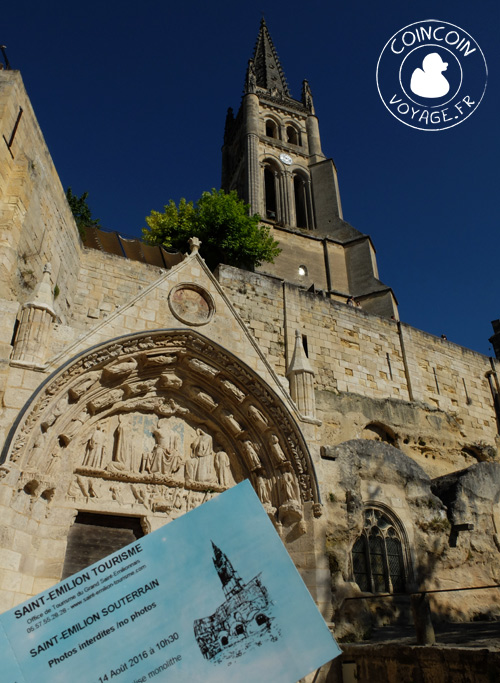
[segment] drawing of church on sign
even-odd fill
[[[277,640],[280,634],[273,626],[273,604],[269,597],[267,589],[261,582],[260,573],[246,584],[244,584],[226,555],[212,542],[214,554],[213,562],[221,582],[226,599],[212,615],[194,621],[194,633],[203,656],[207,659],[217,661],[238,657],[246,650],[261,645],[263,640]]]

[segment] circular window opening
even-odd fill
[[[298,275],[302,277],[307,275],[308,274],[307,267],[304,265],[300,265],[298,269]]]

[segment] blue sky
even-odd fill
[[[302,78],[309,79],[320,124],[323,151],[334,159],[338,169],[344,217],[360,231],[370,234],[376,247],[381,280],[395,289],[402,321],[490,356],[491,320],[499,318],[497,201],[499,142],[499,57],[497,32],[500,16],[498,0],[413,2],[296,2],[212,2],[171,3],[157,0],[72,3],[57,1],[20,0],[3,6],[0,41],[7,45],[12,67],[20,70],[64,187],[71,186],[78,195],[88,190],[91,209],[105,227],[138,236],[150,209],[160,210],[170,198],[197,199],[203,190],[219,186],[223,128],[227,106],[239,107],[247,60],[251,56],[263,11],[294,97],[299,97]],[[401,27],[430,17],[453,23],[470,33],[483,49],[489,69],[488,91],[476,112],[462,124],[446,131],[430,133],[414,130],[396,121],[383,106],[376,89],[375,72],[378,57],[387,40]]]

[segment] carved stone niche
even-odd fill
[[[51,464],[52,470],[69,474],[61,479],[64,495],[77,494],[91,502],[104,495],[109,506],[148,505],[158,511],[185,510],[203,495],[221,491],[246,477],[251,478],[264,504],[283,524],[291,523],[301,514],[303,503],[319,504],[313,468],[304,438],[285,404],[256,373],[221,347],[193,330],[172,330],[135,335],[102,345],[68,363],[34,395],[5,448],[2,462],[21,463],[29,470],[30,458]],[[158,486],[185,491],[184,503],[164,501]],[[95,495],[88,493],[90,484]],[[77,478],[71,482],[71,471]]]
[[[138,364],[135,358],[131,357],[123,360],[119,360],[106,366],[103,370],[102,376],[104,381],[108,382],[113,381],[122,380],[127,377],[136,370]]]
[[[160,369],[166,366],[171,366],[177,362],[178,358],[178,354],[167,354],[159,352],[161,353],[147,354],[141,354],[141,363],[144,368],[151,368]]]
[[[183,381],[174,371],[168,371],[161,374],[157,384],[160,389],[178,389],[183,385]]]

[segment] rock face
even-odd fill
[[[332,494],[328,505],[330,524],[326,540],[337,606],[333,616],[339,638],[362,639],[373,626],[409,619],[407,598],[396,595],[389,601],[352,600],[368,593],[359,591],[364,578],[356,551],[358,539],[367,538],[365,551],[370,557],[372,573],[379,570],[385,560],[373,555],[375,536],[384,536],[384,526],[391,523],[401,542],[403,579],[398,591],[409,593],[430,590],[432,621],[448,620],[496,619],[500,617],[500,602],[495,588],[487,590],[454,590],[496,585],[499,581],[500,464],[484,462],[476,464],[462,471],[432,480],[416,463],[392,446],[363,440],[354,440],[329,449],[328,454],[336,473],[330,480],[333,489],[343,494]],[[378,589],[367,592],[398,592],[394,586],[384,586],[382,579]],[[389,556],[389,564],[395,560]]]
[[[440,581],[443,586],[464,586],[468,581],[470,587],[493,585],[500,582],[499,560],[500,554],[500,463],[480,462],[466,469],[434,480],[431,488],[445,503],[450,524],[449,547],[440,574]],[[442,608],[450,611],[455,617],[491,618],[500,618],[500,601],[497,595],[498,589],[445,594],[446,600]]]
[[[446,551],[449,525],[444,504],[431,490],[431,480],[421,467],[399,450],[388,444],[359,439],[346,442],[329,450],[335,472],[329,483],[338,494],[332,494],[328,507],[330,522],[327,538],[327,547],[335,590],[335,596],[340,596],[333,618],[337,626],[337,635],[341,638],[362,639],[374,624],[383,624],[399,618],[409,619],[409,602],[407,597],[398,596],[389,601],[351,600],[361,596],[360,585],[366,572],[371,575],[365,583],[365,593],[385,592],[406,593],[431,587],[439,557]],[[362,558],[352,552],[358,542]],[[374,548],[375,538],[382,539],[381,548]]]

